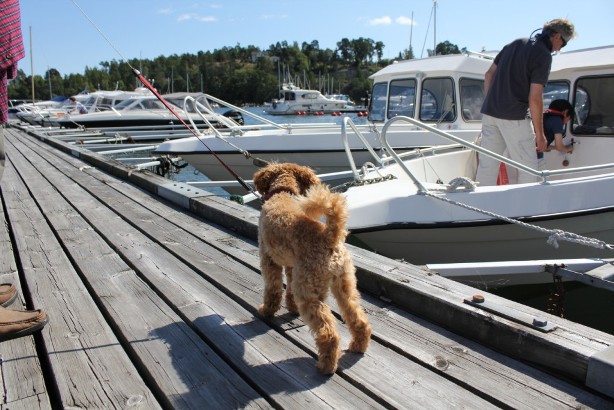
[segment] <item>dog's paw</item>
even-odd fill
[[[364,337],[360,338],[356,338],[351,341],[349,345],[347,350],[350,352],[357,353],[364,353],[367,349],[370,342],[370,338],[367,338]]]
[[[293,299],[290,299],[290,301],[287,297],[286,302],[286,309],[290,312],[294,314],[299,314],[299,311],[297,306]]]
[[[335,373],[337,369],[337,361],[325,360],[320,359],[317,363],[317,365],[316,366],[320,373],[326,375],[331,375]]]
[[[264,305],[266,304],[262,304],[258,306],[258,311],[262,316],[269,317],[270,317],[274,315],[276,311],[276,309],[273,309],[269,306]]]

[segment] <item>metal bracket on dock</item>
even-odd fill
[[[538,317],[492,302],[487,301],[482,295],[474,295],[472,298],[464,299],[464,303],[489,312],[513,321],[543,332],[549,332],[557,328],[556,324],[549,323],[547,319],[543,317]]]
[[[189,209],[189,202],[191,198],[206,196],[212,196],[213,194],[201,188],[198,188],[188,184],[177,182],[166,184],[158,186],[158,194],[162,197],[187,209]]]
[[[604,265],[586,272],[577,272],[568,268],[564,265],[545,265],[545,270],[566,279],[575,281],[599,288],[614,291],[614,261],[603,259]]]

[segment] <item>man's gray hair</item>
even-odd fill
[[[572,38],[576,37],[577,33],[575,31],[573,23],[566,19],[554,19],[544,24],[543,29],[545,31],[556,32],[560,33],[566,42],[570,41]]]

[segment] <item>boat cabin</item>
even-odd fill
[[[125,100],[131,98],[152,95],[150,91],[143,87],[139,87],[132,91],[115,90],[113,91],[105,91],[101,90],[91,93],[87,99],[83,101],[83,105],[88,108],[88,112],[95,112],[108,110]]]
[[[492,57],[484,55],[470,54],[455,54],[402,61],[391,64],[369,77],[374,81],[368,118],[373,121],[385,121],[396,116],[407,116],[426,122],[449,123],[479,123],[481,119],[480,110],[484,96],[484,75],[492,63]]]
[[[545,109],[553,99],[565,99],[571,101],[574,108],[573,126],[569,132],[574,136],[607,135],[614,136],[614,46],[607,46],[561,53],[554,56],[549,81],[544,93],[544,103]]]

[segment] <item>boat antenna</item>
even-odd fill
[[[219,157],[200,137],[198,132],[190,127],[173,108],[144,77],[139,70],[133,67],[129,63],[111,42],[74,0],[72,0],[73,3],[111,47],[130,68],[136,77],[148,90],[152,92],[161,103],[187,128],[212,154],[237,181],[249,192],[257,196],[254,188],[245,181],[224,163]]]
[[[426,32],[420,57],[421,59],[423,56],[424,50],[428,36],[428,32],[431,24],[431,19],[432,19],[435,12],[436,6],[436,0],[434,0],[433,9],[432,7],[431,12],[429,17],[429,21],[427,25],[427,32]],[[435,55],[436,49],[436,45],[433,50],[433,55]],[[434,37],[435,39],[435,35],[434,33]]]

